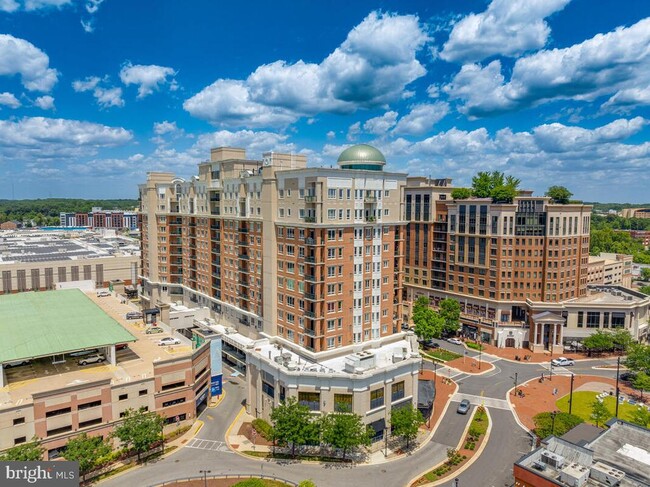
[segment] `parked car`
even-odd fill
[[[117,344],[115,348],[117,349],[115,350],[122,350],[127,348],[128,346],[128,344],[126,343],[120,343],[122,344]]]
[[[558,357],[560,358],[554,359],[550,363],[554,366],[574,366],[575,364],[574,360],[563,357]]]
[[[620,374],[619,378],[621,381],[628,382],[633,382],[636,378],[637,373],[628,371],[621,374]]]
[[[143,318],[143,314],[141,312],[133,311],[126,313],[125,319],[130,320],[141,319]]]
[[[463,343],[460,339],[452,337],[451,338],[447,338],[447,342],[458,345],[462,345]]]
[[[3,364],[3,367],[6,368],[17,367],[31,364],[31,360],[22,359],[24,360],[19,360],[7,362]]]
[[[432,341],[429,341],[424,344],[424,346],[425,348],[430,349],[435,349],[440,348],[440,344],[436,342]]]
[[[460,414],[466,414],[469,412],[471,405],[469,400],[465,399],[463,399],[460,403],[457,409],[457,413]]]
[[[147,328],[145,332],[147,334],[154,334],[163,333],[164,330],[160,327],[156,326],[152,326],[148,328]]]
[[[179,339],[171,337],[167,337],[162,339],[158,341],[158,346],[163,346],[180,344],[181,342]]]
[[[75,352],[69,353],[68,355],[72,357],[79,357],[84,356],[98,352],[98,350],[96,349],[89,349],[87,350],[83,350]]]
[[[111,295],[111,293],[107,291],[100,291],[96,293],[98,298],[106,297],[110,297]]]
[[[96,363],[100,363],[104,361],[106,359],[104,355],[99,353],[95,353],[95,354],[88,355],[83,357],[83,358],[78,361],[78,364],[82,366],[89,364]]]

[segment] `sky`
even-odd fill
[[[542,195],[550,185],[565,185],[579,200],[640,203],[650,200],[650,2],[646,0],[485,0],[364,1],[250,0],[246,2],[149,0],[0,0],[0,199],[60,197],[103,198],[137,198],[137,185],[144,182],[148,171],[171,171],[184,178],[197,173],[197,164],[208,159],[210,147],[231,146],[246,148],[248,158],[260,158],[265,151],[304,153],[310,166],[334,166],[341,150],[354,143],[370,143],[386,155],[388,170],[454,180],[455,186],[468,186],[475,172],[498,170],[521,178],[521,186]]]

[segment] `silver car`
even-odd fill
[[[85,356],[78,361],[78,364],[82,366],[89,364],[97,363],[101,363],[102,362],[106,359],[104,355],[100,353],[97,353]]]

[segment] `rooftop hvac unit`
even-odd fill
[[[615,487],[620,485],[625,476],[624,472],[605,464],[601,462],[596,462],[591,467],[591,477],[596,480],[605,484],[606,485]]]
[[[545,449],[541,454],[541,458],[543,462],[557,470],[561,470],[563,468],[565,460],[561,455],[558,455]]]
[[[274,358],[274,362],[278,364],[282,364],[283,363],[283,359],[282,356],[278,355],[277,354]]]
[[[560,476],[560,480],[570,487],[581,487],[586,484],[589,478],[589,468],[585,466],[581,465],[577,463],[573,463],[568,465],[561,470]]]
[[[292,356],[291,352],[282,352],[281,357],[284,359],[282,360],[288,361],[290,360]]]

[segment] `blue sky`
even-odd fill
[[[478,170],[500,170],[521,178],[522,186],[542,193],[552,184],[564,184],[579,198],[592,201],[647,202],[650,179],[650,4],[647,0],[602,0],[382,1],[251,1],[247,2],[90,0],[0,0],[0,198],[61,197],[135,197],[147,171],[166,170],[186,177],[196,173],[196,164],[208,158],[210,147],[226,145],[246,147],[251,158],[269,150],[306,153],[310,166],[333,165],[342,148],[360,141],[378,146],[388,158],[388,169],[454,179],[456,185],[467,185]]]

